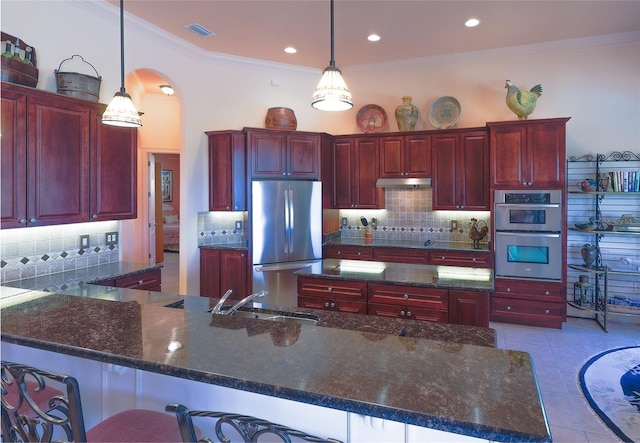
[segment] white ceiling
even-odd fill
[[[339,68],[350,66],[530,44],[640,30],[640,0],[512,0],[508,1],[464,0],[335,0],[335,62]],[[321,69],[328,65],[330,58],[330,0],[124,0],[125,11],[207,51]],[[184,27],[195,22],[214,32],[215,36],[201,37]],[[470,17],[478,17],[482,22],[477,28],[465,28],[463,22]],[[367,35],[374,32],[382,36],[382,40],[376,43],[367,42]],[[295,46],[299,52],[292,55],[283,52],[285,46]],[[118,7],[120,0],[106,0]]]

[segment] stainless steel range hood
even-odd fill
[[[381,178],[377,180],[376,185],[377,187],[386,188],[410,188],[431,187],[431,178]]]

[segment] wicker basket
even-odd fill
[[[83,56],[77,55],[71,57],[63,60],[60,64],[59,68],[55,70],[57,89],[57,93],[95,102],[99,101],[101,78],[94,66],[84,60]],[[96,73],[97,77],[75,72],[61,72],[60,69],[65,62],[74,58],[79,56],[82,61],[90,66]]]
[[[32,48],[32,60],[33,66],[27,64],[15,59],[6,57],[1,57],[1,80],[7,82],[18,84],[31,87],[36,87],[38,80],[39,72],[36,66],[36,53],[35,48]],[[15,44],[17,40],[17,38],[3,32],[2,31],[1,36],[2,41],[8,40]],[[22,41],[20,41],[19,47],[24,50],[28,45]]]

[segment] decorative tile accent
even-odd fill
[[[119,249],[117,245],[107,247],[103,244],[106,232],[119,231],[119,221],[108,221],[65,225],[28,228],[5,229],[0,230],[0,254],[1,282],[8,282],[38,276],[60,273],[65,271],[79,269],[103,263],[117,262],[119,258]],[[81,249],[79,242],[79,235],[89,234],[93,248]]]

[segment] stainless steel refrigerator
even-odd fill
[[[289,306],[297,306],[297,278],[294,274],[297,270],[310,266],[320,269],[322,254],[322,196],[321,181],[252,181],[251,225],[252,233],[251,237],[253,257],[253,291],[267,290],[269,295],[265,303]]]

